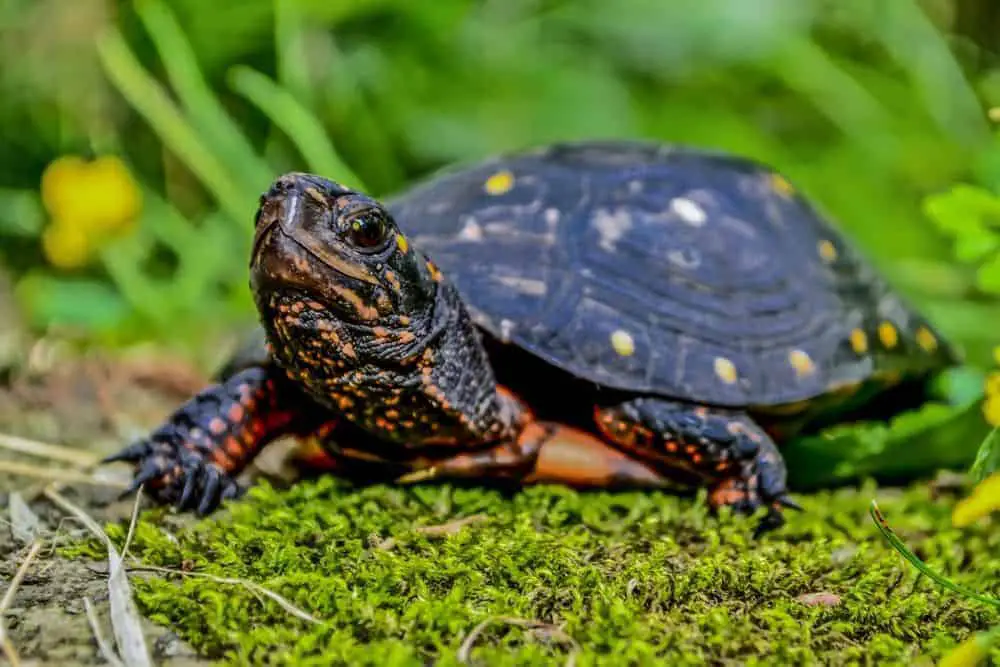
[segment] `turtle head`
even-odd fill
[[[251,287],[272,354],[289,377],[317,399],[386,441],[437,443],[474,442],[506,432],[514,420],[512,408],[498,397],[491,367],[469,315],[456,290],[427,258],[410,246],[386,208],[372,198],[316,175],[294,173],[281,176],[261,198],[250,261]]]
[[[261,198],[255,221],[255,230],[251,263],[251,287],[258,298],[295,292],[326,307],[337,318],[354,324],[379,323],[383,320],[409,316],[433,300],[439,277],[435,268],[411,248],[387,209],[373,198],[316,175],[291,172],[278,178]]]
[[[420,338],[420,325],[432,313],[442,277],[433,265],[407,242],[387,209],[375,199],[322,177],[303,173],[289,173],[277,179],[259,201],[250,266],[250,284],[264,324],[275,347],[302,349],[305,337],[327,331],[331,342],[337,341],[356,352],[367,350],[376,364],[381,347],[376,339],[386,339],[386,332],[398,332],[404,341]],[[398,351],[400,347],[388,345],[384,348]]]

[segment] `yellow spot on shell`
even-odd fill
[[[623,330],[616,330],[611,334],[610,338],[612,346],[616,353],[623,357],[627,357],[633,355],[635,351],[635,345],[633,337],[627,332]]]
[[[818,243],[818,252],[820,256],[825,262],[830,263],[837,259],[837,251],[833,243],[828,240],[823,240]]]
[[[402,234],[397,234],[397,245],[400,250],[404,253],[408,252],[409,247],[407,238]]]
[[[880,324],[878,328],[878,336],[883,346],[888,349],[894,348],[898,343],[898,332],[892,323],[885,321]]]
[[[805,352],[796,348],[790,352],[788,358],[797,375],[801,377],[812,374],[815,370],[815,364],[809,355]]]
[[[868,342],[867,337],[864,331],[860,329],[853,329],[850,334],[850,344],[855,353],[860,355],[866,353],[868,349]]]
[[[928,328],[922,326],[918,328],[915,336],[918,344],[923,350],[930,353],[936,350],[938,346],[938,342],[935,336]]]
[[[789,197],[795,193],[795,188],[786,178],[779,174],[770,174],[770,180],[771,186],[775,192],[785,197]]]
[[[716,374],[721,380],[727,384],[732,384],[736,382],[738,378],[737,369],[731,360],[723,357],[717,357],[714,362],[714,370]]]
[[[491,195],[501,195],[510,191],[514,183],[514,176],[509,170],[504,170],[494,174],[487,179],[484,185],[485,191]]]

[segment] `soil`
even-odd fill
[[[112,359],[96,357],[69,358],[40,341],[27,354],[27,364],[6,373],[0,386],[0,432],[92,452],[96,459],[111,452],[156,423],[206,381],[203,376],[177,359],[155,358]],[[10,493],[19,492],[40,520],[38,534],[44,545],[30,566],[3,620],[23,665],[91,665],[108,663],[99,653],[82,601],[88,597],[96,608],[105,637],[112,637],[108,614],[107,564],[63,559],[56,550],[70,538],[84,534],[86,529],[40,494],[47,481],[0,473],[4,515],[0,533],[0,581],[9,582],[29,551],[29,545],[14,537],[8,511]],[[101,524],[129,517],[133,500],[118,498],[126,470],[107,477],[108,485],[71,483],[62,486],[60,492]],[[143,620],[147,642],[157,664],[173,666],[208,664],[167,629]],[[0,453],[1,460],[28,463],[46,468],[62,464],[3,449]]]

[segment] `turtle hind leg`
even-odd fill
[[[784,524],[783,508],[799,508],[789,497],[786,484],[787,474],[784,462],[773,440],[745,413],[652,398],[641,398],[612,406],[595,408],[595,417],[598,427],[605,437],[638,458],[659,468],[680,470],[709,488],[709,504],[714,510],[727,505],[740,513],[751,514],[763,506],[768,512],[757,528],[757,536]]]
[[[581,489],[647,489],[682,488],[685,481],[664,474],[619,448],[605,442],[597,436],[567,425],[548,422],[530,422],[518,439],[438,459],[421,458],[411,462],[412,470],[397,480],[406,483],[431,479],[482,478],[507,481],[525,485],[536,484],[559,484]]]

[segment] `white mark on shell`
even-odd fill
[[[515,327],[515,323],[508,319],[502,319],[500,323],[501,338],[502,342],[506,343],[510,342]]]
[[[707,220],[707,214],[703,208],[693,200],[681,197],[671,199],[670,210],[684,222],[692,226],[699,227],[704,225]]]
[[[632,220],[628,213],[623,210],[612,212],[599,208],[594,215],[593,222],[600,236],[600,246],[606,250],[614,252],[618,240],[632,227]]]
[[[546,293],[547,289],[546,283],[542,280],[513,276],[498,276],[495,279],[502,284],[521,293],[533,296],[542,296]]]
[[[558,222],[560,217],[560,213],[558,209],[554,208],[547,208],[544,213],[544,218],[547,225],[551,226],[555,226]]]
[[[458,235],[459,238],[464,240],[478,242],[483,241],[483,230],[475,218],[470,216],[466,220]]]
[[[643,190],[643,182],[639,180],[631,180],[628,184],[628,190],[630,194],[637,194]]]
[[[671,250],[667,256],[669,261],[680,268],[689,269],[697,268],[701,262],[700,257],[696,251],[692,250],[685,251],[679,250]]]

